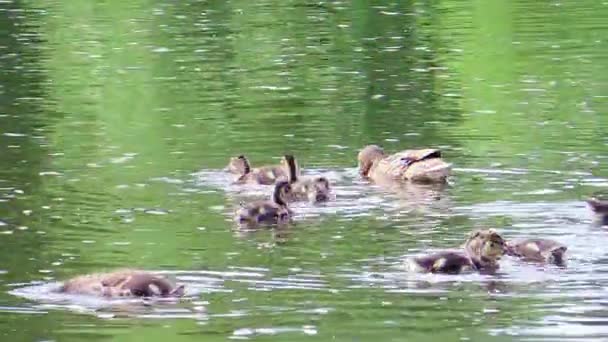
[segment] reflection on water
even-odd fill
[[[188,340],[204,338],[286,340],[452,340],[605,340],[608,336],[605,322],[606,258],[602,242],[607,230],[596,222],[582,199],[608,186],[608,175],[602,166],[608,158],[606,46],[608,5],[600,1],[552,2],[511,1],[411,3],[241,1],[154,3],[135,1],[119,3],[0,1],[0,241],[0,332],[9,340],[155,339]],[[231,156],[243,153],[260,164],[272,163],[287,151],[297,156],[307,174],[324,174],[334,185],[335,200],[319,206],[294,202],[295,224],[283,230],[267,229],[244,233],[235,229],[231,214],[241,200],[268,197],[270,187],[230,185],[230,177],[219,171]],[[455,277],[407,274],[400,265],[407,256],[459,245],[471,229],[496,226],[507,238],[548,237],[567,244],[570,259],[566,268],[525,263],[506,258],[497,276],[465,275]],[[79,274],[119,267],[138,267],[163,272],[188,285],[188,298],[178,303],[114,303],[90,298],[54,297],[48,290],[60,280]],[[428,146],[439,148],[456,169],[448,187],[404,186],[396,189],[371,185],[357,177],[355,156],[360,147],[375,142],[391,150]]]

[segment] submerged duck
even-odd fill
[[[376,145],[368,145],[359,152],[358,157],[358,165],[361,176],[371,179],[375,181],[379,178],[387,178],[391,179],[424,183],[436,183],[445,182],[450,173],[451,165],[443,161],[441,157],[441,151],[434,149],[406,150],[395,153],[387,156],[382,148]]]
[[[292,188],[288,181],[279,181],[274,188],[271,200],[263,200],[252,202],[248,204],[242,204],[236,213],[235,218],[238,224],[250,227],[254,227],[260,224],[280,224],[289,223],[291,216],[291,212],[287,205],[288,200],[292,197]]]
[[[243,155],[238,155],[240,156],[230,158],[230,162],[225,169],[226,170],[239,176],[236,181],[238,183],[254,183],[266,185],[274,184],[281,178],[287,178],[283,166],[265,166],[256,168],[252,168],[248,159]]]
[[[408,259],[408,265],[410,270],[418,272],[434,273],[457,274],[471,270],[476,270],[482,272],[493,272],[499,268],[498,262],[505,253],[505,240],[493,229],[479,230],[471,233],[463,246],[463,250],[452,250],[442,251],[432,254]]]
[[[98,296],[103,297],[180,297],[184,295],[184,285],[176,286],[164,277],[146,271],[136,270],[121,270],[107,273],[99,273],[75,277],[65,282],[58,291],[63,293]]]
[[[558,265],[564,265],[566,260],[565,252],[567,251],[567,247],[564,245],[556,241],[547,239],[521,239],[523,240],[510,241],[506,244],[506,255],[517,257],[527,261],[542,262],[552,263]]]
[[[285,155],[282,160],[282,164],[284,165],[288,180],[292,187],[293,195],[291,199],[295,201],[302,200],[307,200],[312,203],[316,203],[328,201],[330,198],[330,184],[327,178],[319,176],[315,177],[300,178],[300,174],[298,165],[293,155]]]

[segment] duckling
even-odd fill
[[[558,265],[565,265],[566,259],[565,252],[568,250],[566,246],[556,241],[547,239],[521,239],[523,240],[509,241],[506,246],[506,255],[517,257],[527,261],[552,263]]]
[[[285,155],[282,160],[282,165],[284,165],[288,180],[292,186],[293,194],[291,200],[296,201],[303,200],[307,200],[312,203],[316,203],[328,201],[330,197],[330,184],[327,178],[323,177],[314,177],[302,179],[299,176],[300,174],[298,165],[293,155]]]
[[[252,168],[248,159],[243,154],[236,157],[231,157],[230,161],[225,170],[238,175],[236,183],[256,183],[266,185],[274,184],[280,178],[285,178],[284,168],[281,166],[265,166],[257,168]]]
[[[503,255],[505,250],[505,241],[496,231],[492,229],[480,230],[472,232],[463,246],[463,250],[452,250],[442,251],[432,254],[408,259],[408,265],[410,270],[418,272],[434,273],[457,274],[471,270],[476,270],[482,272],[493,272],[499,268],[498,262]]]
[[[167,279],[161,276],[146,271],[136,270],[120,270],[108,273],[100,273],[78,276],[67,281],[62,285],[59,291],[63,293],[86,295],[105,297],[180,297],[184,295],[184,285],[175,286]]]
[[[251,171],[251,166],[249,161],[244,155],[240,155],[236,157],[231,157],[229,163],[223,170],[236,175],[241,175],[247,173]]]
[[[376,145],[368,145],[359,152],[358,157],[358,165],[361,176],[371,179],[375,181],[380,178],[385,178],[422,183],[445,183],[450,173],[451,164],[444,162],[441,157],[441,151],[434,149],[406,150],[387,156],[382,148]]]
[[[281,224],[288,223],[291,217],[291,212],[287,206],[287,201],[292,195],[292,188],[288,181],[279,181],[275,185],[271,200],[265,200],[257,201],[247,204],[241,204],[242,207],[238,209],[235,216],[235,220],[241,225],[251,227],[255,227],[260,224]]]
[[[594,213],[595,213],[598,219],[598,224],[604,225],[608,225],[608,200],[599,199],[595,197],[592,197],[588,199],[587,198],[586,202]]]

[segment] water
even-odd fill
[[[243,339],[270,341],[466,340],[483,341],[607,340],[606,297],[608,267],[604,243],[606,229],[596,226],[582,199],[608,187],[608,174],[603,167],[608,157],[607,3],[596,0],[536,2],[532,1],[354,2],[254,1],[110,2],[0,1],[0,290],[0,337],[6,341],[167,340],[177,341]],[[247,232],[236,230],[229,215],[241,199],[267,197],[267,187],[231,187],[220,170],[231,155],[246,153],[255,164],[274,163],[285,151],[295,154],[308,174],[325,174],[335,185],[336,200],[321,206],[295,205],[296,223],[288,229]],[[570,261],[566,269],[505,260],[498,275],[429,276],[407,274],[400,265],[405,256],[459,245],[470,229],[493,226],[507,237],[547,236],[569,245]],[[417,146],[440,147],[455,169],[448,188],[409,187],[393,193],[360,181],[354,168],[357,150],[367,143],[379,143],[391,151]],[[47,291],[69,276],[122,267],[137,267],[162,272],[188,286],[187,299],[177,303],[108,302],[96,299],[54,295]]]

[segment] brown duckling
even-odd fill
[[[176,286],[164,277],[146,271],[136,270],[121,270],[108,273],[99,273],[75,277],[65,282],[59,290],[60,292],[72,294],[88,295],[104,297],[180,297],[184,295],[184,285]]]
[[[287,206],[288,199],[292,197],[292,188],[288,181],[279,181],[275,185],[271,200],[264,200],[252,202],[248,204],[241,204],[242,207],[238,209],[235,216],[235,220],[241,225],[250,227],[254,227],[260,224],[281,224],[288,223],[291,217],[291,212]]]
[[[408,259],[408,265],[411,270],[419,272],[458,274],[470,270],[476,270],[482,272],[493,272],[499,268],[498,262],[503,255],[505,250],[505,240],[493,229],[479,230],[471,233],[464,245],[462,250],[454,250],[442,251],[432,254]]]
[[[236,157],[231,157],[230,161],[225,170],[238,175],[236,183],[254,183],[266,185],[275,184],[278,179],[286,177],[283,166],[265,166],[256,168],[252,168],[248,159],[243,154]]]
[[[330,198],[330,184],[327,178],[319,176],[316,177],[300,178],[300,174],[298,165],[293,155],[285,155],[282,160],[282,163],[285,167],[285,173],[287,174],[287,178],[292,186],[293,194],[292,200],[298,201],[299,200],[307,200],[312,203],[316,203],[328,201]]]
[[[558,265],[564,265],[566,261],[565,252],[568,250],[566,246],[556,241],[547,239],[524,239],[520,240],[512,241],[507,242],[506,249],[506,255],[517,257],[527,261],[552,263]]]
[[[385,178],[423,183],[438,183],[445,182],[450,173],[451,165],[443,161],[441,157],[441,151],[436,149],[405,150],[387,156],[382,148],[376,145],[368,145],[359,152],[358,157],[359,172],[361,176],[375,180],[379,178]]]
[[[598,219],[597,223],[604,225],[608,225],[608,200],[600,199],[592,197],[588,199],[587,198],[586,202],[594,213],[595,213]]]

